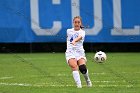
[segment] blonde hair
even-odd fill
[[[77,18],[81,20],[82,23],[82,18],[79,16],[75,16],[73,19],[73,21]]]
[[[85,27],[83,26],[82,22],[82,18],[80,16],[76,16],[73,18],[73,22],[76,18],[80,19],[81,23],[80,29],[81,27],[81,29]]]

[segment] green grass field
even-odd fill
[[[20,54],[14,54],[10,53],[12,54],[0,54],[0,93],[140,93],[140,53],[107,53],[107,57],[108,57],[106,62],[102,64],[98,64],[94,62],[93,62],[92,58],[94,54],[95,53],[86,53],[88,61],[87,66],[89,70],[90,77],[92,81],[93,85],[93,87],[89,88],[86,86],[86,83],[81,73],[81,77],[83,88],[81,89],[77,89],[75,85],[74,81],[72,77],[71,71],[69,67],[66,63],[65,61],[65,57],[64,53],[42,53]]]

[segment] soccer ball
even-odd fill
[[[106,52],[98,51],[100,52],[96,52],[94,56],[94,61],[98,63],[102,63],[106,61],[107,57],[105,53]]]

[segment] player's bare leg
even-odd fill
[[[82,88],[80,77],[80,74],[79,74],[77,60],[73,58],[69,60],[69,66],[71,67],[72,71],[73,77],[77,86],[77,88]]]
[[[89,77],[88,70],[86,67],[85,60],[86,59],[81,58],[83,59],[78,60],[79,69],[80,71],[83,75],[86,81],[88,87],[92,87],[92,83]]]

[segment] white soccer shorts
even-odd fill
[[[80,51],[76,50],[75,51],[73,50],[69,51],[68,49],[65,53],[65,55],[67,63],[68,63],[69,59],[74,58],[78,61],[79,59],[84,58],[85,60],[86,62],[87,60],[85,56],[85,52],[84,51]]]

